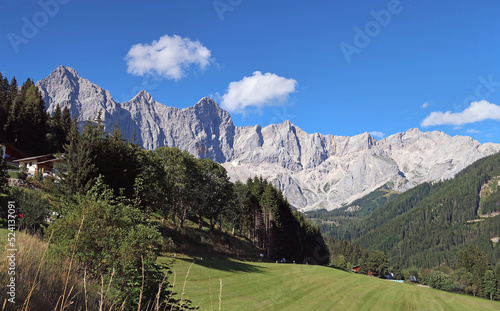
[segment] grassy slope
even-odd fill
[[[326,267],[288,264],[238,262],[209,260],[201,260],[192,265],[186,284],[184,298],[192,301],[194,306],[200,306],[200,310],[219,310],[219,279],[223,281],[222,298],[222,310],[500,310],[500,302],[494,302],[469,296],[454,294],[414,285],[391,282],[354,274]],[[177,260],[174,266],[176,277],[175,291],[181,293],[187,271],[192,261],[188,260]],[[167,261],[171,258],[160,258]]]
[[[169,220],[162,225],[160,230],[165,238],[171,240],[175,247],[164,254],[172,256],[175,253],[180,253],[192,257],[202,257],[216,259],[226,259],[228,258],[242,260],[254,260],[259,258],[260,251],[248,240],[240,236],[233,235],[225,231],[218,229],[211,231],[206,227],[200,230],[198,229],[198,225],[191,221],[187,220],[183,228],[175,227]]]

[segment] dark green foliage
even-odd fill
[[[459,268],[464,268],[466,271],[478,276],[482,276],[489,266],[489,262],[486,254],[477,247],[470,245],[465,249],[460,251],[457,256],[457,260],[456,267]]]
[[[129,198],[133,197],[135,193],[135,183],[141,169],[141,164],[139,160],[140,149],[134,145],[130,144],[123,139],[120,132],[116,129],[110,134],[104,131],[104,127],[99,118],[96,123],[88,123],[84,128],[80,134],[76,126],[76,120],[69,136],[69,144],[65,146],[66,152],[61,165],[59,167],[59,176],[62,180],[63,189],[65,193],[84,194],[92,187],[98,175],[102,175],[104,182],[112,188],[115,195],[124,195]]]
[[[8,189],[8,180],[7,165],[5,161],[1,155],[0,156],[0,194],[4,194],[7,193]]]
[[[29,155],[38,155],[63,151],[62,146],[67,142],[67,138],[70,128],[71,120],[68,108],[66,108],[62,111],[58,107],[51,118],[45,111],[45,105],[42,99],[41,94],[31,79],[28,78],[19,90],[15,77],[10,82],[0,74],[0,142],[7,142],[12,144]]]
[[[43,197],[43,193],[38,191],[20,188],[12,188],[10,197],[16,204],[19,209],[19,213],[23,216],[18,219],[18,226],[19,230],[25,230],[32,234],[42,234],[46,220],[49,216],[49,202]]]
[[[333,260],[333,264],[335,265],[335,267],[345,270],[347,269],[347,262],[345,258],[341,253],[340,255],[336,256],[337,257]]]
[[[329,249],[331,253],[334,258],[339,255],[343,255],[350,264],[357,265],[361,264],[368,256],[369,252],[364,249],[350,241],[346,240],[336,240],[330,237],[326,237],[325,239]]]
[[[153,175],[157,181],[156,185],[161,190],[156,193],[160,196],[157,206],[152,208],[161,213],[164,219],[170,214],[174,223],[178,217],[181,227],[190,214],[194,212],[196,206],[199,201],[198,194],[200,194],[201,181],[203,177],[195,158],[184,150],[184,152],[177,148],[161,147],[152,152],[151,160],[156,162],[159,167],[161,167],[161,171]]]
[[[455,270],[454,270],[452,274],[452,278],[454,290],[455,292],[464,293],[468,293],[470,290],[473,283],[473,279],[474,275],[470,272],[469,272],[464,268],[459,268]]]
[[[20,149],[25,151],[29,154],[44,153],[49,151],[46,140],[47,122],[47,116],[42,98],[40,92],[34,84],[32,80],[28,79],[22,86],[20,90],[17,90],[17,82],[13,79],[9,88],[10,102],[4,107],[9,109],[6,122],[3,128],[4,131],[2,136],[6,142],[10,142]]]
[[[432,271],[426,280],[427,284],[433,288],[446,291],[452,291],[453,289],[453,281],[450,276],[440,271]]]
[[[251,240],[255,246],[262,250],[265,256],[273,260],[279,260],[283,258],[287,261],[304,262],[316,264],[326,264],[329,260],[329,252],[319,229],[308,222],[302,214],[292,211],[288,202],[283,196],[282,192],[277,189],[269,182],[260,178],[248,179],[246,184],[238,183],[227,191],[232,197],[227,208],[223,209],[223,218],[229,222],[230,228],[237,229]]]
[[[209,159],[197,160],[198,169],[201,175],[200,185],[198,193],[198,213],[199,227],[201,230],[203,223],[203,215],[209,219],[211,230],[214,230],[217,220],[221,219],[223,213],[233,196],[233,186],[229,181],[225,168],[219,164]]]
[[[51,251],[68,257],[72,256],[86,272],[88,278],[99,280],[102,276],[108,280],[112,277],[112,282],[118,301],[126,299],[127,310],[137,308],[139,293],[142,283],[142,273],[144,272],[144,282],[143,303],[154,300],[160,285],[164,280],[163,268],[156,264],[157,252],[162,242],[160,233],[147,219],[142,211],[122,199],[115,198],[111,189],[105,185],[100,176],[96,181],[95,186],[84,196],[77,196],[76,202],[67,202],[63,210],[63,217],[48,227],[48,231],[53,232],[52,239],[53,246]],[[160,301],[164,301],[168,295],[168,283],[164,283]]]
[[[327,236],[332,236],[337,237],[337,227],[344,224],[357,223],[362,219],[377,209],[396,197],[398,193],[390,190],[388,185],[385,185],[346,206],[329,211],[325,210],[325,209],[307,212],[305,213],[309,219],[320,226],[322,232]]]
[[[484,274],[483,280],[484,294],[492,300],[497,290],[497,281],[493,271],[491,270],[486,270]]]
[[[95,154],[94,150],[97,144],[96,142],[101,134],[101,129],[98,130],[97,127],[90,124],[85,127],[80,135],[78,131],[75,118],[69,137],[69,144],[65,146],[66,153],[62,162],[57,164],[56,168],[61,179],[62,189],[64,195],[71,194],[85,194],[92,186],[94,179],[98,173],[95,162]]]
[[[362,263],[360,269],[360,273],[366,274],[370,273],[374,273],[379,276],[383,276],[388,273],[388,261],[386,256],[384,252],[379,250],[374,250]]]
[[[489,269],[489,261],[484,251],[482,251],[477,247],[470,245],[467,248],[460,251],[457,256],[457,262],[456,267],[465,269],[472,277],[470,285],[478,289],[482,289],[482,283],[485,271]]]
[[[404,278],[400,267],[399,264],[395,263],[389,270],[393,275],[393,278],[397,280],[403,280]]]
[[[52,147],[52,152],[64,152],[64,146],[69,143],[69,135],[72,126],[72,122],[68,107],[65,107],[62,111],[58,104],[53,114],[48,121],[50,129],[47,134],[47,138]]]
[[[300,262],[318,264],[328,264],[330,257],[330,251],[324,240],[320,230],[318,227],[312,224],[298,211],[294,211],[291,219],[287,217],[289,222],[295,223],[295,229],[296,227],[295,235],[291,232],[287,233],[288,244],[287,247],[287,252],[292,255],[298,256]],[[291,231],[293,227],[288,226],[289,230]]]
[[[244,229],[248,227],[249,223],[248,215],[246,215],[247,210],[250,205],[250,191],[246,185],[238,181],[234,185],[232,203],[230,201],[231,207],[224,210],[224,217],[232,226],[232,231],[234,235],[236,229],[241,236]]]

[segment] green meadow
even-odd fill
[[[393,282],[355,274],[327,267],[309,265],[243,262],[212,260],[198,260],[176,259],[173,265],[176,297],[192,301],[192,306],[199,306],[200,310],[219,310],[219,294],[221,310],[421,310],[500,310],[500,302],[451,293],[418,286],[414,284]],[[161,257],[159,261],[170,262],[172,258]],[[174,280],[173,274],[169,278],[171,284]],[[222,279],[222,291],[219,290]]]

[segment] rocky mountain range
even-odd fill
[[[69,108],[72,115],[77,115],[79,121],[94,120],[100,111],[107,129],[112,129],[116,123],[126,138],[134,140],[148,150],[163,146],[177,147],[201,158],[208,157],[220,163],[226,168],[231,179],[245,181],[248,177],[261,176],[271,181],[280,188],[293,206],[303,211],[324,208],[331,210],[347,204],[387,183],[394,190],[402,191],[424,182],[429,182],[452,178],[457,173],[478,159],[500,151],[500,145],[491,143],[481,144],[469,137],[463,136],[451,137],[441,132],[423,132],[413,129],[378,140],[366,133],[351,137],[307,133],[288,121],[263,127],[259,125],[244,127],[234,127],[230,114],[219,107],[215,101],[206,97],[191,107],[182,109],[166,106],[157,102],[145,91],[139,92],[134,98],[121,104],[115,101],[108,91],[79,76],[74,69],[60,65],[47,77],[37,82],[49,113],[53,112],[57,104]]]

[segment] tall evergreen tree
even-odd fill
[[[486,270],[484,274],[483,281],[484,294],[492,300],[493,300],[493,297],[496,293],[497,289],[497,281],[493,271],[491,270]]]
[[[0,72],[0,141],[6,141],[6,137],[5,132],[6,128],[5,127],[7,123],[10,110],[10,102],[9,87],[9,83],[6,77],[3,77]]]
[[[35,154],[45,153],[49,150],[46,139],[47,123],[47,115],[41,94],[38,89],[30,79],[28,79],[21,88],[21,92],[22,112],[19,124],[19,145],[22,149],[30,151],[30,153]]]
[[[96,125],[88,124],[80,134],[77,127],[77,121],[75,116],[69,136],[69,144],[65,146],[66,153],[58,171],[64,193],[79,194],[84,194],[91,189],[94,180],[97,176],[97,171],[95,163],[95,154],[93,150],[96,141],[101,140],[101,129]]]

